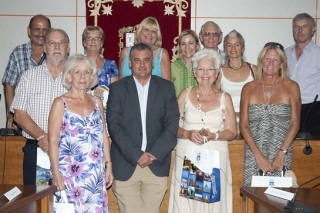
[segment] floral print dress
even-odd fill
[[[95,107],[92,113],[88,117],[79,115],[68,110],[65,101],[64,104],[64,112],[63,121],[61,129],[60,140],[58,144],[59,148],[59,170],[63,177],[66,187],[66,192],[69,204],[74,202],[76,213],[91,213],[95,212],[100,213],[108,213],[108,202],[105,185],[104,151],[103,144],[103,121],[100,114],[100,111],[97,105],[96,99],[94,99],[95,103]]]

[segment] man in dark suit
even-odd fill
[[[113,164],[113,171],[115,179],[112,187],[118,201],[119,208],[121,213],[129,212],[138,213],[158,213],[162,201],[167,188],[167,177],[169,174],[171,158],[171,151],[176,146],[179,117],[179,112],[173,84],[170,82],[159,77],[151,75],[153,64],[153,54],[151,48],[145,44],[139,43],[132,47],[130,53],[130,66],[132,71],[132,75],[124,78],[110,85],[110,92],[107,105],[107,121],[110,135],[112,140],[111,149],[111,157]]]

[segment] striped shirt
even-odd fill
[[[45,63],[44,64],[25,71],[22,75],[19,83],[15,90],[15,94],[10,110],[12,113],[16,109],[25,111],[31,118],[44,132],[48,133],[48,118],[52,103],[55,98],[58,97],[67,92],[67,91],[63,86],[61,82],[62,78],[62,71],[56,79],[52,78],[51,74]],[[33,139],[30,135],[23,131],[23,136],[29,139]]]
[[[14,49],[9,58],[8,64],[2,79],[2,83],[7,83],[12,86],[16,87],[19,82],[20,79],[23,72],[35,66],[41,65],[45,59],[45,55],[46,54],[42,53],[40,61],[38,65],[32,58],[32,52],[31,41],[30,41],[26,43],[18,46]]]

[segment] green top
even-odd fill
[[[192,71],[192,66],[186,67],[182,60],[179,58],[172,62],[171,65],[171,71],[172,81],[174,84],[175,91],[177,97],[182,90],[191,86],[193,87],[197,86],[197,82],[194,76],[193,69]]]

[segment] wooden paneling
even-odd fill
[[[296,175],[298,180],[298,185],[320,174],[319,168],[320,164],[320,141],[316,140],[310,142],[314,152],[308,156],[304,155],[302,150],[305,146],[305,141],[297,140],[294,145],[292,168]],[[7,137],[6,160],[6,166],[4,182],[6,184],[22,184],[22,161],[23,157],[22,148],[24,146],[25,140],[23,137],[11,136]],[[231,163],[233,183],[233,205],[234,213],[240,213],[242,208],[242,198],[240,195],[240,188],[243,182],[243,173],[244,151],[243,140],[240,139],[229,142],[230,159]],[[109,213],[117,213],[118,211],[117,203],[114,195],[111,189],[108,190],[109,208]],[[161,213],[167,213],[169,199],[171,178],[171,172],[168,178],[168,189],[161,207]],[[0,158],[4,155],[4,138],[0,138]],[[0,159],[0,167],[1,175],[0,180],[2,184],[3,159]],[[320,180],[304,186],[306,187],[310,187],[320,183]],[[172,161],[171,168],[173,165],[175,152],[172,152]]]

